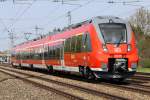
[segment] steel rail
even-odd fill
[[[135,72],[137,73],[138,76],[138,74],[141,75],[146,75],[150,76],[150,73],[139,72]]]
[[[109,94],[102,92],[96,90],[83,87],[71,84],[58,81],[50,79],[44,78],[42,77],[29,74],[14,70],[2,68],[0,67],[2,69],[7,70],[12,72],[13,71],[13,72],[28,76],[29,77],[37,78],[38,79],[48,82],[54,83],[59,85],[66,86],[72,88],[78,89],[79,90],[90,94],[95,95],[109,99],[122,100],[127,100],[127,98],[117,96]]]
[[[39,83],[29,80],[30,79],[20,77],[10,73],[0,70],[0,72],[4,73],[11,76],[15,77],[27,83],[31,83],[31,84],[41,88],[55,93],[63,96],[72,100],[83,100],[83,98],[76,96],[72,94],[67,93],[60,90],[58,90],[54,88],[48,87],[50,86],[43,85]],[[6,70],[5,68],[4,70]],[[2,68],[1,67],[1,69],[2,69]],[[8,70],[7,69],[7,71],[8,71]],[[29,76],[29,75],[28,74],[28,76]]]
[[[150,91],[146,90],[144,90],[149,88],[150,88],[150,86],[147,86],[139,84],[134,83],[132,84],[131,82],[131,84],[127,86],[125,85],[121,85],[115,84],[104,82],[100,82],[100,85],[102,85],[110,87],[114,87],[120,89],[124,89],[124,90],[136,92],[142,94],[146,95],[150,95]],[[32,77],[33,77],[33,76],[32,75]],[[81,87],[80,86],[80,88],[81,88]],[[139,87],[139,88],[138,89],[138,87]],[[142,89],[141,90],[141,88],[142,88]],[[144,88],[145,88],[146,89],[144,89]]]
[[[146,81],[150,81],[150,77],[142,76],[136,76],[132,77],[132,79],[136,79]]]

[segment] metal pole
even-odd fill
[[[72,25],[71,24],[72,16],[71,18],[71,13],[72,12],[68,11],[68,16],[67,14],[68,20],[68,26]]]

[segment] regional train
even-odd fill
[[[134,33],[131,28],[129,23],[122,19],[117,17],[109,16],[98,16],[86,21],[72,25],[61,32],[51,35],[45,37],[37,40],[36,39],[17,45],[12,49],[12,53],[11,60],[12,66],[17,66],[19,67],[24,66],[33,68],[35,67],[46,68],[49,72],[60,71],[68,72],[73,74],[77,74],[85,77],[89,79],[97,78],[110,79],[115,79],[121,81],[134,75],[136,71],[138,64],[139,57],[138,56],[138,50],[136,46],[136,42]]]

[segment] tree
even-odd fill
[[[150,11],[142,7],[143,8],[138,9],[136,13],[130,17],[129,21],[131,24],[133,28],[134,29],[135,29],[137,33],[142,32],[144,35],[149,36],[150,36]],[[139,30],[141,31],[138,31]]]

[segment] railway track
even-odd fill
[[[143,85],[138,83],[135,83],[134,80],[129,80],[130,83],[128,84],[124,83],[126,84],[122,83],[120,84],[112,83],[105,81],[99,82],[101,86],[102,85],[110,87],[114,87],[119,89],[123,89],[129,91],[137,92],[141,94],[148,95],[150,95],[150,86]],[[49,80],[49,82],[52,82],[54,83],[53,79],[52,81]],[[59,82],[56,83],[61,84]],[[64,85],[67,83],[63,84],[65,83],[62,84]],[[78,79],[81,80],[81,79],[82,78]],[[94,91],[93,94],[95,94]],[[77,87],[80,88],[82,87]]]
[[[112,87],[113,87],[126,90],[129,91],[137,92],[145,95],[150,95],[150,86],[139,84],[139,81],[135,82],[135,80],[128,80],[128,83],[123,83],[119,84],[121,83],[117,84],[116,82],[105,81],[99,82],[101,86],[102,85]],[[149,80],[144,79],[147,81]],[[81,78],[78,79],[81,80]],[[135,78],[138,79],[140,78]]]
[[[61,95],[72,100],[82,100],[84,99],[79,97],[65,92],[52,88],[45,85],[43,85],[39,83],[26,79],[30,77],[28,74],[28,77],[22,78],[24,77],[20,77],[16,75],[3,70],[0,70],[0,72],[5,73],[3,74],[7,74],[14,77],[19,79],[27,83],[30,83],[40,88],[53,92],[59,95]],[[1,68],[0,67],[0,69],[1,69]]]
[[[47,82],[52,83],[63,86],[71,88],[77,90],[87,93],[89,94],[87,95],[91,94],[95,96],[101,97],[109,99],[122,100],[127,100],[127,98],[122,97],[109,94],[108,94],[98,91],[83,87],[75,85],[62,82],[58,81],[45,78],[38,76],[33,75],[28,73],[29,74],[22,72],[12,69],[4,68],[5,67],[0,67],[0,71],[6,74],[8,74],[12,76],[16,77],[24,81],[30,82],[31,83],[42,88],[45,87],[43,88],[57,93],[66,97],[76,100],[76,99],[79,100],[85,99],[86,98],[79,97],[75,95],[68,93],[58,90],[51,88],[47,87],[49,86],[42,85],[33,81],[29,80],[28,79],[28,78],[32,78],[41,80]],[[13,74],[12,75],[12,71],[14,73],[20,74],[26,76],[26,78],[20,77]],[[10,71],[11,73],[11,74],[9,73]]]
[[[150,76],[150,73],[149,73],[137,72],[138,75],[145,75]]]
[[[123,85],[118,84],[103,82],[101,82],[101,85],[112,87],[114,87],[120,89],[127,90],[125,91],[130,91],[138,93],[145,95],[150,95],[150,91],[148,90],[150,90],[150,86],[141,85],[141,84],[132,83],[128,85],[129,84]]]
[[[131,79],[134,79],[146,81],[150,81],[150,77],[146,76],[142,76],[136,75]]]

